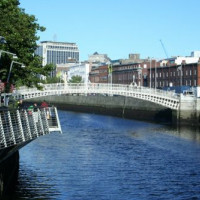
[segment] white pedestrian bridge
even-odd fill
[[[73,84],[75,83],[66,83],[68,84],[60,83],[55,84],[47,84],[43,85],[43,89],[39,90],[35,88],[30,88],[22,87],[18,90],[14,91],[12,95],[17,99],[28,99],[47,96],[53,95],[76,94],[90,95],[99,94],[111,96],[119,95],[122,96],[135,98],[144,100],[152,102],[174,110],[178,110],[180,103],[180,99],[174,91],[169,91],[159,90],[154,88],[142,87],[136,87],[131,85],[113,84],[103,84],[89,83],[85,84],[81,83]]]

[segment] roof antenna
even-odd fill
[[[57,40],[57,36],[58,35],[54,34],[53,39],[54,42],[58,41]]]

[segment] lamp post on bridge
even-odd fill
[[[177,71],[181,72],[180,73],[180,91],[181,93],[182,81],[182,65],[180,65],[177,69]]]
[[[108,67],[108,73],[110,78],[110,82],[112,86],[112,64],[109,64]]]
[[[151,81],[152,83],[151,76],[151,66],[152,58],[150,58],[150,77],[149,75],[150,81],[150,85],[149,85],[151,89]]]

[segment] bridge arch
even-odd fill
[[[144,87],[135,87],[131,85],[113,84],[98,84],[90,83],[84,84],[80,83],[76,84],[70,83],[66,84],[60,83],[58,84],[45,84],[43,88],[43,90],[38,90],[35,88],[28,88],[22,87],[18,90],[17,90],[12,94],[15,98],[20,99],[28,99],[53,95],[72,94],[82,94],[86,95],[91,94],[101,94],[110,96],[117,95],[145,100],[148,101],[161,105],[167,108],[169,108],[173,110],[178,110],[179,108],[179,97],[174,93],[176,92],[166,91]]]

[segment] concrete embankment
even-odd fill
[[[91,95],[87,96],[79,95],[81,96],[65,95],[60,96],[50,96],[39,98],[31,99],[28,101],[35,102],[40,102],[46,100],[47,102],[56,106],[60,109],[82,112],[88,112],[93,113],[104,114],[121,117],[125,118],[156,122],[171,123],[177,119],[176,113],[174,114],[172,110],[157,104],[150,102],[133,98],[120,96],[107,96],[97,95],[95,96]]]

